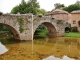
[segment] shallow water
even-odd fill
[[[61,37],[55,37],[57,38],[53,38],[49,39],[51,38],[47,38],[43,39],[45,38],[41,39],[34,39],[32,43],[32,41],[26,41],[16,42],[16,40],[12,40],[11,38],[11,44],[10,42],[10,38],[9,40],[9,44],[7,39],[7,42],[4,40],[0,42],[5,45],[5,47],[9,50],[3,54],[0,55],[0,60],[54,60],[53,58],[60,60],[63,60],[65,57],[65,60],[68,59],[69,60],[73,60],[71,59],[76,60],[80,60],[79,56],[80,58],[80,38],[75,38]],[[13,42],[15,43],[12,43]]]

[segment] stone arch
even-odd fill
[[[20,36],[17,30],[13,27],[8,24],[0,23],[2,25],[6,26],[7,27],[12,31],[14,38],[19,40],[20,38]]]
[[[39,25],[44,24],[42,25],[46,26],[49,32],[48,36],[49,34],[49,37],[56,37],[57,35],[57,31],[55,27],[52,23],[48,22],[45,22],[38,24],[38,26],[34,29],[33,36],[35,32]]]
[[[70,27],[65,27],[65,32],[70,32],[71,31]]]

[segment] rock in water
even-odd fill
[[[41,60],[75,60],[73,59],[72,59],[66,56],[62,56],[64,57],[62,59],[58,58],[55,58],[54,56],[50,56],[44,59]]]
[[[8,51],[8,50],[0,41],[0,54],[2,54]]]

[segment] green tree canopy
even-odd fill
[[[54,5],[56,10],[56,8],[61,8],[66,6],[64,4],[56,3]]]
[[[40,6],[38,2],[36,1],[38,0],[29,0],[26,4],[25,0],[22,0],[20,4],[14,7],[13,8],[11,11],[12,14],[16,14],[18,12],[22,13],[20,14],[31,13],[35,15],[38,14],[43,14],[43,15],[47,12],[43,9],[40,9]]]
[[[14,7],[13,8],[11,11],[12,14],[17,14],[18,11],[19,13],[19,6],[18,5]]]
[[[38,14],[45,15],[47,13],[44,9],[37,9],[37,14],[40,15]]]
[[[67,7],[64,7],[63,10],[65,10],[69,12],[71,12],[75,10],[80,10],[80,4],[72,4]]]
[[[30,9],[30,13],[37,14],[37,9],[40,8],[39,3],[38,4],[37,0],[29,0],[28,3],[27,3]]]

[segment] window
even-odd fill
[[[76,24],[76,21],[73,21],[73,24]]]

